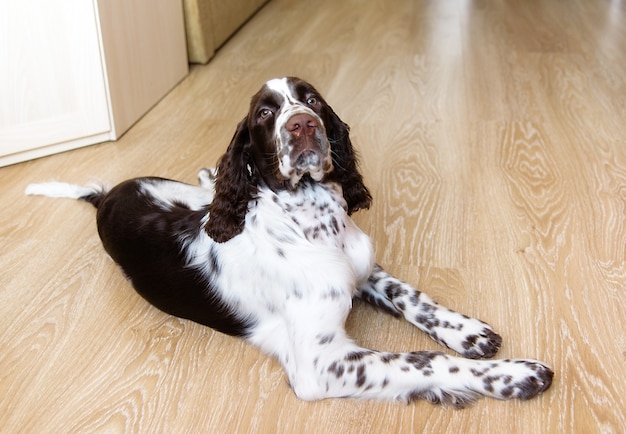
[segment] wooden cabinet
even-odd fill
[[[21,0],[0,2],[0,166],[118,138],[188,73],[182,5],[181,0]]]
[[[184,7],[189,61],[193,63],[207,63],[219,47],[260,8],[269,0],[183,0]]]

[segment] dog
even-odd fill
[[[104,247],[140,295],[162,311],[244,339],[279,360],[297,397],[304,400],[350,397],[410,402],[421,399],[462,409],[481,396],[503,399],[530,399],[551,387],[553,370],[541,361],[522,359],[476,360],[495,356],[503,340],[489,325],[441,306],[409,284],[387,273],[375,260],[371,241],[349,216],[355,211],[368,208],[372,199],[359,172],[357,158],[349,137],[349,129],[311,84],[294,77],[269,80],[252,98],[248,113],[240,123],[216,170],[202,169],[199,174],[200,187],[152,176],[127,180],[109,190],[100,186],[81,186],[55,182],[29,185],[25,193],[79,199],[92,204],[97,210],[97,228]],[[397,317],[405,318],[440,344],[464,356],[454,357],[439,351],[385,352],[362,348],[350,339],[343,327],[355,296]]]

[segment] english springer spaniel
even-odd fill
[[[26,193],[81,199],[97,207],[97,227],[104,247],[142,297],[166,313],[189,319],[230,335],[239,336],[279,360],[297,397],[308,401],[341,396],[408,401],[421,399],[462,408],[478,397],[530,399],[550,387],[554,373],[548,366],[535,360],[515,359],[488,361],[472,360],[493,357],[501,345],[501,337],[486,323],[449,310],[410,285],[386,273],[375,261],[371,242],[350,217],[351,213],[370,206],[371,197],[361,178],[348,129],[313,86],[296,77],[269,80],[252,99],[248,114],[240,123],[216,171],[200,170],[200,187],[155,177],[131,179],[109,190],[102,187],[52,183],[29,185]],[[436,341],[466,358],[455,357],[436,351],[393,353],[361,348],[347,336],[344,326],[354,295],[397,317],[403,317]]]

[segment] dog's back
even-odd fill
[[[211,190],[161,178],[148,177],[128,180],[110,189],[98,185],[84,186],[55,182],[32,184],[27,187],[25,194],[76,199],[90,203],[97,208],[97,227],[104,248],[114,261],[119,265],[138,293],[148,301],[163,311],[176,316],[192,320],[231,335],[244,336],[249,325],[237,318],[214,291],[211,284],[211,276],[194,269],[185,253],[185,246],[201,237],[206,237],[203,228],[207,213],[207,208],[213,197]]]

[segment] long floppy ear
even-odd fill
[[[219,243],[225,242],[242,232],[246,213],[248,208],[248,203],[256,192],[256,184],[253,179],[254,168],[248,150],[251,145],[250,136],[246,117],[239,123],[235,134],[226,152],[219,161],[215,183],[215,196],[209,207],[209,218],[205,226],[205,230],[212,239]]]
[[[348,215],[360,209],[366,209],[370,207],[372,199],[370,192],[364,184],[362,177],[358,169],[358,160],[349,137],[349,126],[342,121],[334,112],[331,107],[327,105],[329,113],[329,118],[326,127],[327,134],[331,145],[334,170],[329,174],[329,178],[341,184],[343,190],[343,194],[348,206]]]

